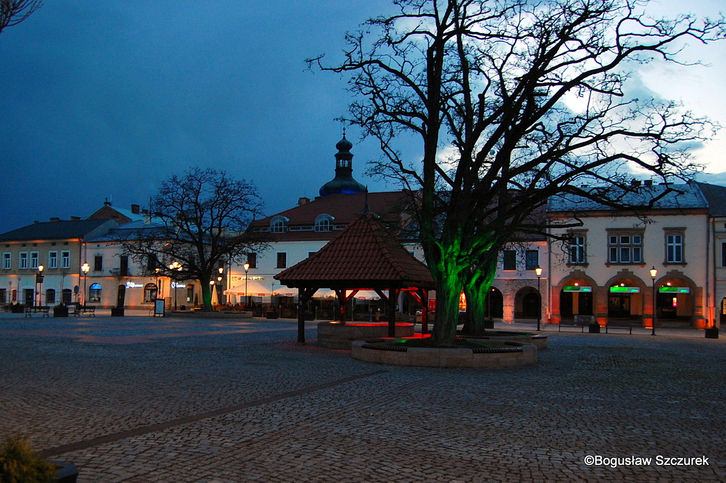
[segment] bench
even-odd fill
[[[95,317],[95,306],[87,306],[75,305],[75,309],[74,310],[73,315],[79,317],[84,315],[88,315],[92,317]]]
[[[609,319],[605,327],[605,333],[608,334],[610,329],[621,329],[626,330],[626,328],[631,336],[633,327],[640,328],[642,327],[642,322],[639,320],[626,319],[624,320],[613,319]]]
[[[49,313],[50,307],[48,306],[26,306],[25,309],[25,317],[31,317],[33,313],[42,313],[43,318],[44,317],[49,317]]]
[[[575,315],[572,322],[567,322],[561,321],[558,325],[558,332],[561,332],[562,326],[567,327],[580,328],[582,333],[584,333],[584,330],[587,326],[589,328],[590,324],[595,322],[594,316],[586,315]]]

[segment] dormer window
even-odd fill
[[[272,219],[270,223],[270,233],[283,233],[287,231],[287,225],[288,221],[286,217],[279,216]]]
[[[315,228],[314,228],[316,232],[329,232],[333,230],[333,224],[334,218],[330,215],[326,214],[322,214],[315,218]]]

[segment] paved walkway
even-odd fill
[[[726,357],[725,341],[666,334],[658,336],[550,333],[550,349],[541,353],[538,367],[504,371],[397,368],[353,361],[347,353],[294,344],[296,325],[288,321],[212,320],[95,317],[91,319],[1,318],[0,329],[0,437],[17,431],[26,434],[45,455],[75,462],[81,469],[81,481],[241,481],[369,480],[388,481],[435,480],[575,480],[594,479],[716,481],[726,479],[726,442],[723,437]],[[707,457],[708,465],[665,466],[657,457]],[[608,460],[609,465],[586,465],[585,456],[613,458],[654,458],[650,463]],[[314,324],[310,324],[308,338],[314,338]]]

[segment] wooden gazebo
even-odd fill
[[[298,342],[305,343],[304,307],[318,289],[327,288],[335,291],[341,306],[340,319],[344,325],[346,304],[359,290],[374,290],[387,304],[388,336],[395,336],[395,308],[398,294],[403,291],[409,292],[423,307],[422,313],[424,333],[427,329],[427,308],[428,290],[434,288],[434,281],[426,265],[419,261],[400,244],[396,235],[390,232],[374,214],[364,214],[315,254],[274,276],[282,285],[298,288]]]

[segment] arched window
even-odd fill
[[[53,289],[47,289],[46,292],[45,302],[47,306],[48,305],[55,304],[56,300],[55,301],[56,295],[56,291]]]
[[[88,301],[94,303],[101,302],[102,285],[98,283],[92,283],[89,288]]]
[[[270,232],[275,233],[282,233],[287,231],[287,222],[288,222],[287,218],[281,216],[277,216],[272,219],[270,223]]]
[[[331,215],[325,214],[321,214],[316,217],[315,222],[315,232],[328,232],[333,230],[333,223],[334,219]]]
[[[144,303],[152,303],[157,298],[157,294],[158,290],[157,285],[153,283],[149,283],[144,286]]]
[[[62,303],[66,305],[70,304],[72,301],[72,293],[73,293],[71,289],[63,289],[62,292]]]

